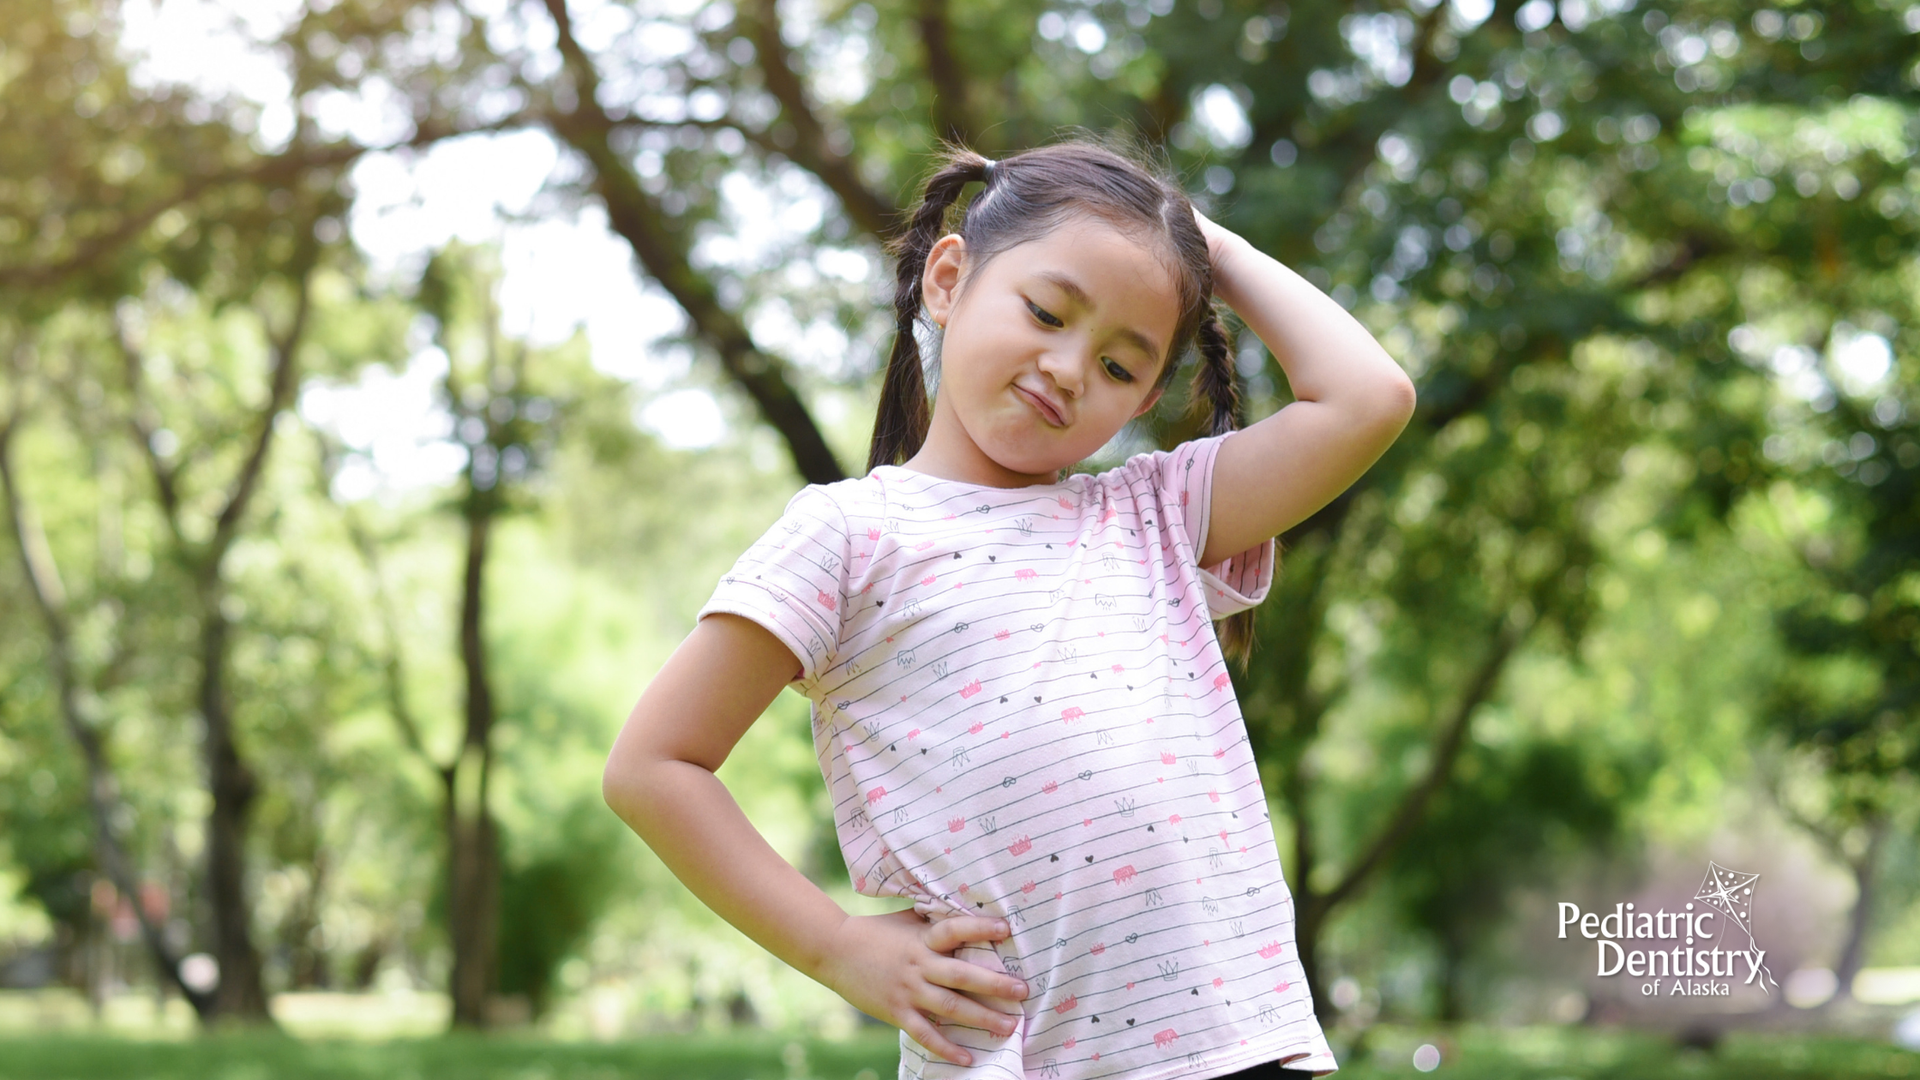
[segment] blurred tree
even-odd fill
[[[422,272],[414,302],[431,321],[433,343],[446,358],[440,396],[465,459],[453,505],[461,521],[463,544],[457,640],[462,676],[462,723],[456,749],[444,758],[429,748],[430,737],[409,703],[402,631],[381,566],[380,542],[353,506],[344,510],[354,543],[371,572],[381,621],[388,708],[406,746],[437,773],[441,783],[446,852],[445,911],[453,959],[449,985],[455,1027],[486,1027],[490,1024],[488,1000],[501,987],[500,948],[508,946],[518,989],[543,1007],[552,968],[585,928],[574,925],[595,910],[600,891],[589,872],[550,914],[554,925],[542,928],[526,922],[541,917],[517,890],[513,933],[501,932],[502,843],[492,802],[499,709],[495,667],[489,645],[487,576],[497,522],[503,515],[531,510],[536,505],[527,484],[550,456],[573,381],[591,377],[504,335],[495,294],[500,276],[496,253],[455,242],[436,253]],[[560,868],[583,869],[577,860],[563,855],[558,861],[514,870],[516,887],[545,880]],[[337,471],[343,448],[329,446],[330,465]]]
[[[1860,299],[1827,282],[1812,298],[1835,323],[1817,351],[1802,349],[1812,404],[1795,428],[1777,435],[1773,453],[1797,476],[1771,493],[1782,539],[1800,560],[1811,582],[1776,613],[1777,629],[1792,661],[1771,673],[1763,720],[1789,756],[1768,771],[1781,808],[1847,870],[1857,886],[1854,903],[1834,969],[1843,1001],[1865,959],[1878,901],[1882,857],[1892,834],[1911,835],[1920,811],[1920,662],[1920,448],[1920,370],[1916,370],[1912,291],[1890,287]],[[1870,328],[1895,329],[1891,341]]]
[[[1496,980],[1477,976],[1474,959],[1485,954],[1487,938],[1507,925],[1507,898],[1522,884],[1546,884],[1558,868],[1575,859],[1602,857],[1618,839],[1624,816],[1620,808],[1644,790],[1651,762],[1610,761],[1578,742],[1518,741],[1494,748],[1477,744],[1462,751],[1453,781],[1413,829],[1394,860],[1391,889],[1406,925],[1424,930],[1438,944],[1439,964],[1437,1015],[1452,1023],[1474,1014],[1470,1007]],[[1595,778],[1612,773],[1611,783],[1598,783]]]

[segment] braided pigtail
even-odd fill
[[[1198,329],[1196,346],[1199,357],[1190,395],[1194,409],[1210,406],[1209,434],[1216,437],[1245,427],[1244,398],[1240,391],[1238,372],[1234,360],[1232,340],[1215,308],[1209,303]],[[1217,621],[1216,633],[1224,655],[1239,664],[1243,674],[1250,660],[1254,631],[1254,610],[1248,609]]]
[[[1196,347],[1200,360],[1193,377],[1190,398],[1195,408],[1210,406],[1208,434],[1218,436],[1244,427],[1244,405],[1233,355],[1232,340],[1216,310],[1209,304],[1198,327]]]
[[[915,210],[906,231],[888,242],[887,250],[897,258],[894,302],[896,334],[884,381],[870,448],[868,471],[881,464],[900,465],[919,451],[930,428],[931,416],[921,356],[915,329],[922,307],[922,279],[931,249],[941,236],[947,214],[968,182],[986,181],[990,160],[970,151],[950,147],[945,165],[928,180],[920,205]]]

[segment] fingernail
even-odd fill
[[[1005,933],[1010,932],[1010,927],[1008,923],[1002,921],[997,924],[998,932]]]
[[[1023,982],[1015,983],[1015,992],[1024,997],[1028,992],[1028,986]]]

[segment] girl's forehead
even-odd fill
[[[1084,303],[1094,295],[1119,289],[1130,292],[1142,289],[1167,296],[1172,303],[1178,287],[1166,251],[1144,236],[1123,231],[1100,222],[1076,221],[1056,228],[1045,235],[1007,249],[995,261],[1005,266],[1003,274],[1025,278],[1036,277],[1055,281],[1064,278],[1083,287],[1077,290],[1068,284],[1067,291]]]

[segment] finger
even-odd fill
[[[1022,1012],[1019,1002],[1027,997],[1028,987],[1017,975],[996,971],[969,961],[956,959],[957,967],[940,967],[928,979],[937,984],[979,996],[983,1003],[1006,1012]]]
[[[934,925],[928,936],[928,945],[936,951],[945,954],[971,941],[989,941],[1003,939],[1010,935],[1010,927],[1002,920],[976,916],[965,916],[945,919]]]
[[[915,1010],[910,1012],[901,1025],[902,1029],[925,1049],[943,1059],[958,1065],[967,1066],[972,1065],[972,1057],[968,1051],[942,1036],[935,1025],[923,1014]]]
[[[982,1030],[1001,1037],[1011,1035],[1018,1027],[1021,1017],[982,1003],[961,992],[946,988],[937,988],[925,1012],[950,1023]]]

